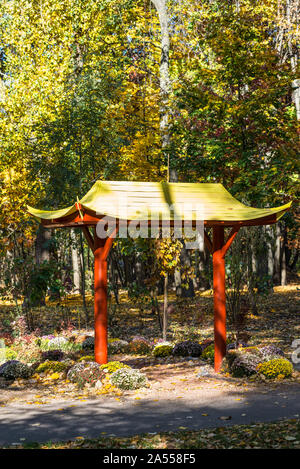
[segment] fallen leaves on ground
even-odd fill
[[[173,432],[151,433],[130,437],[123,438],[115,437],[101,437],[97,439],[87,439],[83,436],[79,436],[73,441],[57,443],[47,443],[43,444],[33,443],[24,443],[12,446],[15,448],[62,449],[125,449],[133,447],[137,449],[227,449],[235,448],[240,449],[287,449],[289,448],[300,449],[300,419],[291,419],[272,423],[259,423],[248,425],[239,425],[193,431],[187,431],[184,427],[180,427],[181,431]]]

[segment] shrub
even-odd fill
[[[71,365],[68,363],[56,361],[46,361],[40,364],[39,364],[35,371],[37,373],[51,372],[55,372],[60,373],[58,372],[63,372],[69,369]]]
[[[35,342],[25,343],[21,341],[23,340],[18,340],[14,345],[14,349],[17,354],[19,361],[29,363],[34,363],[34,362],[39,360],[40,358],[40,350],[38,346],[37,346]]]
[[[28,378],[31,376],[32,372],[31,368],[27,365],[16,360],[9,360],[0,366],[0,377],[4,378],[7,380],[13,380],[19,378]]]
[[[258,372],[265,376],[269,379],[282,378],[287,378],[291,376],[293,372],[293,367],[291,363],[287,360],[282,358],[277,358],[267,361],[258,365]]]
[[[202,351],[201,358],[206,359],[204,360],[214,361],[214,344],[212,344],[208,346]]]
[[[172,355],[173,347],[173,345],[169,343],[159,343],[154,347],[153,351],[153,355],[157,357],[164,357]]]
[[[118,339],[109,339],[108,344],[108,352],[111,354],[123,353],[127,351],[128,349],[128,345],[129,345],[127,341]]]
[[[224,362],[225,360],[229,367],[229,368],[231,367],[235,359],[240,355],[241,351],[237,350],[239,349],[234,349],[226,352],[226,356],[224,358]]]
[[[140,388],[146,386],[148,382],[146,375],[137,370],[130,368],[123,368],[114,372],[111,376],[111,380],[112,384],[120,389],[127,390],[132,390]]]
[[[118,369],[129,368],[130,368],[129,366],[121,362],[117,361],[112,361],[110,362],[109,362],[100,366],[101,369],[106,373],[111,374],[118,370]]]
[[[4,350],[4,354],[7,361],[10,360],[14,360],[16,359],[18,354],[17,353],[16,351],[11,348],[7,347]]]
[[[283,357],[284,356],[284,352],[278,347],[272,344],[271,345],[265,346],[259,349],[259,353],[260,353],[264,360],[268,361],[271,358],[279,357]]]
[[[148,354],[150,353],[152,349],[152,345],[148,340],[141,336],[135,336],[129,344],[129,348],[128,346],[130,352],[136,354]]]
[[[42,352],[42,360],[47,361],[45,360],[55,361],[59,361],[63,359],[64,357],[64,353],[60,350],[47,350],[49,351]]]
[[[82,345],[80,344],[75,343],[71,342],[67,342],[60,347],[60,348],[63,352],[68,353],[75,353],[81,351],[82,351]]]
[[[69,371],[66,378],[72,382],[77,383],[80,388],[84,387],[87,384],[94,386],[98,380],[102,380],[105,376],[105,374],[98,363],[92,362],[82,362],[74,365]]]
[[[82,362],[94,362],[95,360],[94,356],[92,355],[87,355],[82,357],[77,361]]]
[[[37,338],[36,343],[37,346],[43,351],[47,351],[48,349],[49,339],[46,337],[39,337],[41,338]]]
[[[83,349],[92,349],[94,348],[94,344],[95,342],[94,337],[90,336],[91,337],[88,337],[83,341],[81,345]]]
[[[14,340],[11,334],[9,333],[0,333],[0,341],[3,340],[4,340],[5,346],[10,347],[13,343]]]
[[[173,355],[178,356],[187,356],[198,357],[202,354],[202,349],[201,345],[197,342],[196,342],[188,340],[186,341],[180,342],[176,344],[173,350]]]
[[[261,363],[261,359],[255,354],[247,353],[239,353],[232,363],[230,367],[230,371],[233,376],[238,377],[250,376],[257,373],[257,366]]]
[[[57,349],[61,350],[62,346],[66,344],[68,342],[66,338],[57,336],[53,338],[48,341],[48,350],[57,350]]]
[[[63,352],[68,353],[75,353],[81,351],[82,351],[82,346],[83,345],[72,342],[66,341],[57,346],[56,344],[56,346],[49,344],[49,341],[46,345],[42,345],[40,348],[45,351],[52,350],[56,350],[58,349]]]
[[[242,346],[237,349],[238,353],[240,351],[243,353],[249,353],[254,354],[261,357],[261,354],[259,348],[255,346]]]

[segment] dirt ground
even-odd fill
[[[42,382],[38,383],[34,380],[29,380],[13,383],[8,387],[0,389],[0,405],[4,406],[13,402],[39,405],[50,403],[57,399],[67,399],[83,401],[90,398],[99,399],[115,398],[119,400],[125,399],[140,399],[154,401],[158,400],[181,399],[188,396],[191,400],[199,391],[207,393],[217,390],[226,392],[257,391],[265,392],[282,385],[282,382],[275,382],[233,378],[229,376],[214,373],[213,368],[207,365],[207,363],[198,359],[188,360],[175,360],[171,363],[155,363],[147,357],[115,356],[114,359],[121,359],[125,363],[139,369],[147,375],[149,383],[148,387],[132,391],[125,391],[116,393],[98,394],[94,388],[86,388],[79,390],[75,385],[61,381],[54,383]],[[292,379],[283,381],[286,386],[300,384],[300,372],[295,371]],[[206,376],[197,376],[199,371],[204,369],[210,373]]]

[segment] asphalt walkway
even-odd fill
[[[69,440],[78,437],[93,438],[101,436],[127,436],[149,432],[172,431],[185,428],[193,430],[221,426],[239,424],[248,424],[258,422],[267,422],[285,418],[300,418],[300,385],[287,386],[283,385],[269,392],[227,392],[217,390],[207,393],[200,392],[191,402],[188,397],[188,392],[181,400],[175,399],[152,401],[148,399],[141,399],[136,401],[132,398],[117,400],[106,396],[102,399],[90,399],[84,402],[68,400],[55,400],[51,404],[39,405],[28,405],[12,403],[0,408],[0,446],[23,442],[41,442]]]

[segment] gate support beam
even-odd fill
[[[95,346],[95,361],[100,364],[104,364],[107,363],[107,326],[108,322],[107,307],[107,257],[113,242],[116,236],[117,230],[115,230],[105,239],[99,238],[97,235],[95,229],[94,240],[94,302]]]
[[[215,371],[219,372],[221,367],[222,361],[226,354],[226,304],[225,281],[225,257],[226,253],[233,241],[240,227],[234,227],[231,232],[226,242],[224,242],[224,226],[213,226],[213,232],[212,252],[213,258],[213,278],[214,300],[214,329],[215,351],[215,356],[214,361]]]

